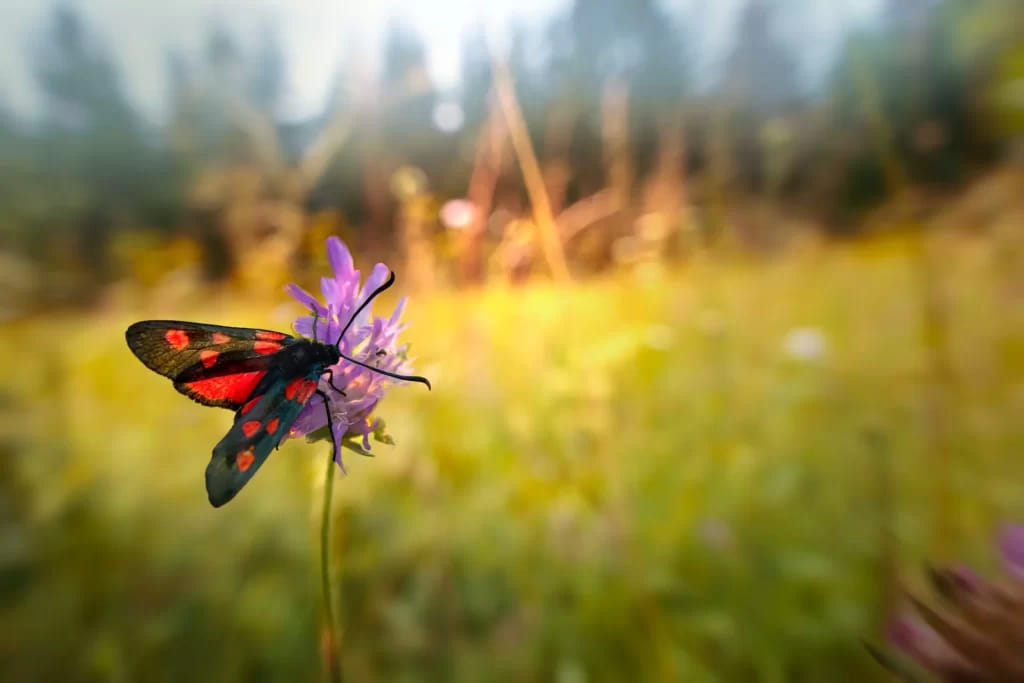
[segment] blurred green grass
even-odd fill
[[[923,285],[914,245],[893,240],[810,251],[768,264],[699,259],[670,272],[652,267],[568,287],[541,285],[414,298],[407,310],[416,369],[435,382],[431,394],[415,386],[395,390],[379,409],[398,445],[375,445],[376,458],[348,457],[349,474],[336,485],[333,557],[346,680],[756,681],[883,680],[859,640],[877,638],[898,569],[955,555],[985,565],[994,521],[1024,513],[1020,357],[997,352],[1022,334],[1019,317],[1004,315],[993,244],[965,240],[944,252],[937,283]],[[4,328],[0,496],[0,591],[3,595],[0,664],[10,680],[314,680],[321,676],[316,516],[327,446],[288,441],[230,506],[216,511],[207,504],[201,477],[211,449],[230,423],[229,413],[194,405],[133,359],[122,339],[126,325],[143,317],[175,317],[286,329],[293,310],[215,301],[187,310],[109,308],[86,315],[43,316]],[[828,344],[820,358],[795,358],[783,349],[787,333],[808,326]],[[930,285],[943,292],[939,336],[924,313]],[[934,371],[937,354],[947,357],[951,373]]]

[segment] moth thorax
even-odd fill
[[[293,375],[303,374],[314,366],[324,367],[335,364],[341,358],[338,350],[332,346],[306,340],[301,340],[285,347],[279,356],[280,367],[286,374]]]
[[[327,344],[312,341],[311,346],[316,362],[322,363],[326,366],[330,366],[336,364],[341,358],[341,354],[337,347]]]

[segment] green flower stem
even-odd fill
[[[333,449],[328,451],[324,487],[321,526],[321,563],[322,595],[326,626],[325,663],[327,679],[333,683],[338,683],[342,680],[339,662],[339,650],[340,644],[334,614],[334,607],[331,586],[329,559],[330,553],[330,527],[335,469]]]

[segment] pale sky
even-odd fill
[[[287,112],[295,119],[318,113],[339,60],[354,53],[376,56],[388,18],[396,14],[420,34],[427,48],[429,70],[440,87],[457,86],[461,44],[467,31],[482,20],[499,29],[513,21],[530,26],[542,25],[567,7],[568,0],[361,0],[107,0],[70,0],[114,53],[126,87],[133,100],[152,118],[160,115],[166,92],[165,69],[166,48],[172,47],[195,56],[205,41],[207,27],[216,21],[233,32],[243,41],[254,38],[269,22],[277,26],[287,63]],[[38,106],[26,53],[39,36],[53,4],[44,0],[0,0],[0,99],[18,111],[30,113]],[[798,24],[780,27],[780,33],[797,41],[812,69],[824,69],[846,27],[871,19],[882,0],[776,0],[781,4],[798,5]],[[664,0],[664,5],[677,14],[694,18],[688,24],[700,27],[699,34],[692,37],[702,61],[710,65],[729,48],[731,33],[744,0]]]

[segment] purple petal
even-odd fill
[[[294,323],[295,330],[303,336],[311,338],[313,337],[313,322],[314,318],[311,316],[304,316],[297,319]]]
[[[286,291],[295,299],[306,308],[311,310],[315,310],[322,315],[326,315],[326,310],[315,297],[302,288],[295,284],[290,284],[286,286]]]
[[[1016,579],[1024,580],[1024,526],[1015,524],[1004,524],[1001,530],[998,546],[1001,552],[1004,564],[1008,572]]]
[[[353,270],[349,277],[342,279],[336,279],[339,285],[339,297],[345,301],[345,306],[350,306],[354,304],[354,300],[358,291],[361,274],[359,270]]]
[[[349,402],[349,408],[352,414],[370,413],[375,406],[378,400],[376,396],[371,395],[360,399]]]
[[[375,290],[387,280],[391,270],[384,263],[377,263],[367,278],[362,291],[363,296],[367,296],[370,293]]]
[[[335,304],[335,308],[337,308],[338,296],[338,285],[335,280],[325,277],[321,277],[321,291],[325,301],[329,304]]]
[[[920,632],[922,628],[928,628],[923,623],[912,617],[904,615],[894,619],[888,623],[885,630],[886,639],[890,645],[908,654],[912,654],[916,648],[921,637]]]
[[[289,430],[289,436],[294,438],[314,432],[326,425],[327,421],[326,415],[323,404],[323,399],[318,395],[314,395],[304,407]]]
[[[346,279],[350,277],[354,270],[354,263],[351,254],[343,242],[335,236],[330,236],[327,241],[328,260],[337,278],[342,279]]]
[[[344,436],[348,429],[347,425],[342,425],[336,420],[332,426],[332,430],[334,455],[334,460],[342,470],[343,472],[348,473],[344,465],[341,452],[341,443]]]
[[[377,349],[383,346],[381,339],[383,335],[385,322],[383,318],[374,318],[371,328],[368,343],[364,352],[367,361],[373,360],[374,355]]]
[[[342,328],[342,323],[336,322],[333,313],[330,319],[331,323],[327,324],[322,337],[325,343],[336,344],[337,340]]]
[[[972,595],[976,596],[982,593],[986,586],[985,582],[977,572],[965,565],[958,565],[946,570],[939,570],[938,575],[941,579],[945,579],[945,584],[948,588],[950,598],[955,600],[965,595]]]
[[[981,593],[985,584],[980,575],[971,568],[965,565],[958,565],[949,570],[948,575],[953,582],[957,590],[967,593],[973,594],[977,594]]]
[[[369,451],[371,447],[369,440],[369,436],[372,432],[373,425],[377,423],[375,421],[372,425],[369,418],[363,417],[350,424],[348,428],[347,434],[352,435],[358,434],[362,436],[362,445],[365,450]]]
[[[319,340],[325,343],[332,343],[336,336],[333,330],[338,324],[334,322],[337,316],[337,308],[335,304],[329,303],[327,307],[327,317],[318,325]]]
[[[890,622],[886,630],[887,641],[893,646],[933,671],[944,671],[951,660],[958,658],[956,653],[931,626],[913,616],[903,615]]]
[[[364,325],[353,324],[348,330],[345,335],[344,342],[345,353],[350,355],[353,348],[361,343],[367,335],[369,328]],[[342,325],[339,325],[337,332],[340,334]]]
[[[388,322],[389,326],[393,326],[397,325],[407,303],[407,297],[401,297],[398,302],[394,311]]]

